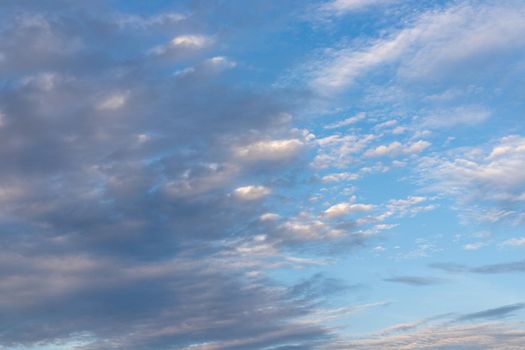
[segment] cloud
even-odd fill
[[[349,173],[343,172],[345,173],[336,173],[323,176],[322,181],[325,182],[333,182],[348,181],[355,180],[359,179],[360,175],[358,174],[353,173]]]
[[[509,135],[502,138],[488,146],[462,148],[450,151],[448,157],[429,157],[422,160],[419,171],[430,190],[449,194],[456,198],[459,202],[465,204],[477,201],[488,209],[484,213],[479,210],[475,214],[480,220],[491,221],[511,220],[515,222],[523,221],[524,217],[520,217],[518,208],[522,205],[522,195],[525,191],[525,177],[521,170],[525,165],[525,139],[517,135]],[[513,211],[504,210],[500,208],[501,203],[508,203],[507,208],[514,207]]]
[[[525,237],[520,237],[522,238],[514,238],[506,240],[503,243],[502,241],[502,245],[507,246],[511,246],[518,247],[525,246]]]
[[[263,161],[276,161],[289,160],[298,154],[304,148],[304,142],[298,139],[286,139],[282,140],[276,140],[260,141],[242,146],[239,146],[234,149],[235,156],[241,159],[252,162]]]
[[[333,278],[329,278],[321,273],[317,273],[309,278],[301,281],[293,286],[291,288],[289,292],[292,297],[299,298],[303,298],[307,300],[323,299],[335,294],[343,292],[351,289],[351,286],[347,286],[343,281]]]
[[[162,56],[178,58],[195,51],[201,50],[212,45],[214,41],[212,37],[206,35],[196,34],[186,34],[184,35],[179,35],[174,37],[166,44],[157,46],[151,49],[150,53],[156,56]]]
[[[276,163],[263,174],[231,151],[246,145],[254,145],[263,140],[307,140],[301,133],[293,132],[289,120],[282,117],[295,111],[283,92],[250,88],[223,78],[221,71],[234,62],[218,51],[211,53],[218,37],[199,34],[204,26],[213,34],[218,27],[204,25],[204,14],[197,8],[186,16],[192,20],[170,17],[172,12],[130,19],[125,24],[111,4],[96,2],[43,1],[3,2],[0,16],[4,19],[0,32],[0,72],[8,73],[0,89],[2,124],[0,128],[0,224],[4,254],[0,254],[0,323],[7,325],[0,330],[0,348],[50,346],[82,337],[78,350],[184,348],[211,344],[217,349],[277,347],[292,343],[307,347],[331,336],[331,330],[320,325],[306,325],[299,320],[316,311],[308,301],[291,298],[286,287],[264,276],[266,271],[279,266],[289,268],[313,264],[316,259],[304,260],[280,254],[287,243],[260,232],[282,221],[258,219],[268,210],[259,199],[269,194],[274,180],[287,171],[287,162]],[[262,157],[269,150],[265,144],[262,151],[252,146],[250,157]],[[293,142],[271,148],[274,154],[299,145]],[[193,74],[173,75],[174,70],[193,66]],[[156,54],[148,50],[163,40],[167,41]],[[279,160],[290,160],[297,152],[293,149]],[[255,239],[246,238],[246,227]],[[209,65],[223,67],[212,72]]]
[[[116,110],[120,108],[125,104],[128,97],[126,93],[122,93],[118,94],[115,94],[108,97],[102,100],[97,106],[98,109],[103,110]]]
[[[259,219],[263,221],[275,221],[279,219],[281,217],[277,214],[273,213],[265,213],[260,216]]]
[[[351,203],[339,203],[330,207],[324,211],[324,215],[330,218],[346,215],[354,214],[355,213],[364,212],[372,210],[374,206],[369,204]]]
[[[188,16],[181,13],[173,12],[167,12],[151,16],[144,16],[120,13],[115,16],[116,17],[115,22],[124,29],[127,27],[140,29],[145,30],[153,29],[151,27],[158,27],[167,26],[180,23],[188,18]]]
[[[271,190],[268,188],[264,186],[253,186],[249,185],[251,186],[245,186],[237,188],[234,190],[234,194],[236,198],[243,200],[250,200],[248,201],[260,199],[270,194]]]
[[[324,129],[334,129],[352,125],[361,121],[365,119],[366,115],[366,114],[362,112],[347,118],[341,121],[326,125]]]
[[[512,313],[523,309],[525,304],[518,303],[458,316],[453,313],[444,314],[415,321],[397,324],[347,342],[342,341],[333,345],[330,349],[343,349],[347,348],[358,349],[386,350],[391,348],[411,350],[422,349],[473,349],[488,348],[511,350],[519,348],[525,332],[521,323],[517,322],[503,322],[499,320],[512,316]]]
[[[331,0],[321,5],[318,11],[320,11],[322,15],[327,16],[341,16],[349,13],[363,11],[375,6],[388,4],[396,2],[399,0]]]
[[[234,68],[237,64],[236,62],[223,56],[216,56],[206,60],[206,63],[211,66],[217,69],[229,69]]]
[[[485,310],[469,314],[463,315],[457,318],[457,321],[470,321],[480,319],[498,319],[508,317],[512,315],[511,313],[525,308],[525,304],[521,303],[516,303],[518,304],[507,305],[499,307],[492,309]]]
[[[397,141],[395,141],[387,145],[380,145],[375,148],[367,150],[364,154],[365,157],[373,157],[390,156],[394,156],[402,154],[406,154],[408,155],[420,153],[431,145],[429,141],[419,140],[409,144],[404,145]]]
[[[170,44],[175,47],[177,46],[184,47],[201,48],[208,44],[211,40],[207,37],[202,35],[180,35],[175,37],[171,40]]]
[[[332,167],[339,168],[345,168],[350,164],[357,161],[358,154],[371,142],[378,137],[372,134],[362,135],[353,134],[347,135],[341,135],[336,134],[316,139],[319,151],[312,163],[313,166],[320,169]]]
[[[467,250],[472,251],[478,250],[488,245],[488,243],[486,242],[478,242],[474,243],[470,243],[463,246],[463,249]]]
[[[479,64],[465,64],[481,57],[489,57],[496,54],[502,55],[525,45],[525,41],[518,35],[524,28],[525,9],[520,2],[510,1],[503,4],[471,2],[461,2],[441,9],[433,10],[420,14],[404,28],[379,39],[371,39],[363,44],[328,51],[329,53],[325,58],[313,63],[309,73],[311,86],[321,93],[326,94],[339,91],[356,83],[357,79],[371,71],[389,68],[394,69],[397,77],[405,79],[425,79],[443,76],[452,71],[462,72],[458,67],[463,69],[463,75],[467,69],[475,70],[479,68]],[[344,10],[346,3],[348,9],[371,3],[368,1],[331,2],[332,6],[339,5],[340,11]]]
[[[371,334],[370,336],[336,345],[332,346],[331,349],[345,349],[349,348],[361,350],[385,350],[393,348],[407,350],[432,349],[438,350],[449,349],[495,349],[510,350],[519,349],[525,335],[525,330],[518,324],[506,324],[499,322],[494,322],[490,323],[485,323],[442,325],[431,325],[424,327],[408,327],[406,331],[381,337],[381,334]]]
[[[491,116],[491,112],[486,108],[479,106],[462,106],[454,109],[434,112],[430,115],[425,117],[423,120],[422,126],[426,128],[447,128],[461,125],[470,126],[479,124],[487,120]]]
[[[450,273],[471,272],[469,273],[488,274],[515,273],[520,273],[525,272],[525,261],[515,261],[511,262],[483,265],[475,267],[470,267],[463,265],[452,263],[436,263],[429,265],[432,268],[439,269]]]
[[[475,267],[468,270],[473,273],[490,274],[506,273],[521,272],[525,272],[525,261],[518,261],[514,262],[486,265]]]
[[[397,276],[390,278],[384,279],[384,281],[388,282],[406,284],[406,285],[415,286],[426,286],[430,285],[439,284],[443,282],[443,280],[436,278],[423,277],[415,276]]]

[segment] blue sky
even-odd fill
[[[517,0],[326,0],[130,1],[4,0],[0,6],[0,349],[32,350],[173,349],[193,350],[486,349],[521,349],[525,340],[525,122],[525,2]]]

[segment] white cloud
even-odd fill
[[[290,159],[299,153],[304,146],[304,142],[298,139],[283,139],[281,140],[275,140],[261,141],[242,146],[239,146],[234,149],[235,156],[241,159],[249,161],[278,161]]]
[[[390,127],[395,125],[399,122],[397,120],[393,119],[391,119],[376,125],[375,128],[381,129]]]
[[[117,93],[109,96],[101,100],[97,106],[98,109],[103,110],[116,110],[122,107],[126,102],[128,98],[129,93],[128,92],[124,92],[122,93]]]
[[[356,159],[356,154],[363,150],[365,146],[378,137],[372,134],[364,135],[336,135],[338,134],[320,138],[316,140],[320,150],[313,162],[312,165],[317,168],[323,168],[332,167],[343,168],[345,167]]]
[[[335,13],[337,15],[341,15],[345,13],[350,12],[362,10],[367,8],[371,6],[388,3],[396,1],[397,0],[333,0],[321,6],[323,11]]]
[[[208,37],[203,35],[181,35],[173,38],[170,43],[172,47],[179,47],[196,48],[200,48],[204,47],[209,44],[212,40]]]
[[[207,64],[212,67],[218,69],[228,69],[236,67],[237,63],[234,61],[224,56],[216,56],[206,60],[206,64]]]
[[[334,123],[325,126],[325,129],[333,129],[351,125],[357,123],[362,120],[366,117],[366,114],[362,112],[359,113],[351,117],[345,119],[341,121]]]
[[[521,247],[525,247],[525,237],[520,237],[522,238],[514,238],[507,240],[502,243],[502,245],[508,246]]]
[[[427,158],[423,164],[422,170],[427,178],[436,181],[435,185],[449,192],[460,192],[463,196],[467,189],[472,190],[471,194],[488,199],[521,201],[525,182],[525,138],[515,135],[510,135],[502,138],[488,151],[482,147],[478,148],[457,149],[449,158]]]
[[[199,50],[209,46],[213,43],[213,39],[209,36],[196,34],[188,34],[186,35],[180,35],[173,38],[169,43],[155,47],[149,52],[155,55],[164,55],[174,51],[176,52],[182,50]]]
[[[266,196],[271,193],[270,189],[264,186],[253,186],[245,186],[234,189],[234,196],[241,200],[250,200],[248,201],[260,199]]]
[[[339,203],[332,206],[325,210],[324,215],[330,218],[345,215],[347,215],[360,212],[364,212],[372,210],[374,206],[369,204],[349,203]]]
[[[147,29],[154,26],[159,26],[176,23],[184,20],[188,17],[186,15],[179,13],[172,13],[169,12],[147,17],[127,14],[118,14],[115,19],[115,23],[122,28],[129,27],[140,29]]]
[[[275,221],[281,218],[280,217],[278,214],[274,213],[267,213],[260,215],[259,220],[264,221]]]
[[[481,106],[464,106],[453,109],[435,112],[423,119],[422,124],[423,127],[431,128],[442,128],[453,127],[459,125],[464,125],[469,126],[479,124],[490,118],[491,112],[487,109]]]
[[[283,227],[286,231],[291,233],[297,238],[310,240],[320,238],[328,228],[326,224],[319,220],[311,220],[305,221],[304,218],[295,219],[291,220],[284,223]]]
[[[406,128],[402,126],[398,126],[396,127],[392,130],[392,132],[393,134],[398,135],[404,133],[406,130]]]
[[[525,37],[521,34],[525,29],[525,6],[521,3],[510,2],[510,5],[472,4],[467,2],[451,6],[441,11],[432,11],[422,14],[410,25],[384,38],[372,40],[360,47],[349,47],[338,50],[328,50],[328,56],[321,60],[313,63],[310,70],[311,85],[321,92],[328,93],[340,90],[353,84],[357,78],[373,69],[391,64],[396,68],[398,78],[422,78],[442,75],[454,67],[482,56],[512,50],[525,45]],[[348,8],[371,2],[363,1],[348,1]],[[345,8],[345,1],[331,3],[333,7],[338,4],[341,9]]]
[[[344,172],[343,173],[339,173],[331,174],[324,176],[323,175],[322,181],[325,182],[333,182],[348,181],[355,180],[359,179],[360,175],[359,174]]]
[[[381,145],[369,150],[364,153],[364,156],[369,157],[392,156],[403,154],[407,154],[407,155],[420,153],[421,152],[431,145],[431,143],[423,140],[419,140],[409,144],[404,145],[397,141],[395,141],[387,145]]]
[[[435,209],[435,205],[426,203],[430,200],[426,197],[420,196],[409,196],[404,199],[392,199],[388,201],[383,212],[375,217],[367,218],[373,221],[383,221],[390,217],[397,216],[397,217],[414,216],[419,213],[429,211]]]
[[[408,145],[403,151],[403,153],[408,154],[413,154],[420,153],[431,145],[431,143],[423,140],[420,140],[415,142]]]
[[[381,145],[376,147],[376,148],[368,150],[364,155],[367,157],[373,157],[389,155],[395,155],[400,154],[403,147],[401,143],[396,141],[393,142],[387,145]]]
[[[525,138],[517,135],[510,135],[502,138],[490,147],[486,146],[456,149],[449,152],[448,156],[440,157],[426,157],[421,161],[419,170],[428,190],[444,193],[454,196],[460,204],[469,204],[471,208],[465,214],[478,216],[483,212],[487,220],[492,222],[512,218],[519,220],[524,218],[517,213],[522,209],[525,198],[525,144]],[[480,201],[477,208],[472,207],[472,202]],[[509,210],[508,205],[512,205],[514,210]],[[505,203],[509,204],[502,208],[501,205]],[[484,206],[487,210],[482,210]]]
[[[488,243],[486,242],[477,242],[473,243],[470,243],[466,244],[463,246],[464,250],[473,251],[478,250],[488,245]]]
[[[389,327],[377,333],[347,342],[344,342],[329,348],[333,350],[353,349],[360,350],[374,350],[401,349],[406,350],[435,349],[485,349],[516,350],[522,348],[522,342],[525,331],[520,323],[496,322],[491,322],[460,324],[456,323],[438,324],[432,324],[422,328],[420,326],[432,320],[423,320],[408,324],[400,324]]]

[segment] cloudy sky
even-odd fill
[[[523,349],[525,330],[525,1],[515,0],[0,0],[0,350],[248,350]]]

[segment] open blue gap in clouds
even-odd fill
[[[0,2],[0,349],[195,349],[520,349],[525,340],[523,284],[525,237],[525,133],[523,121],[525,42],[525,4],[518,0],[488,1],[334,0],[312,1],[121,1],[8,0]]]

